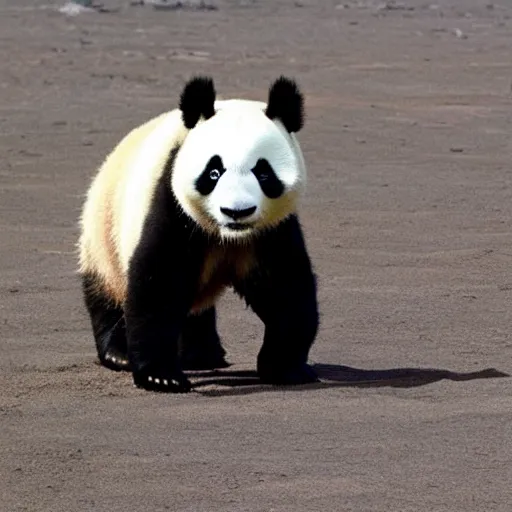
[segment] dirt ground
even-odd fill
[[[0,511],[300,512],[321,510],[347,512],[480,512],[512,511],[512,381],[498,372],[512,373],[512,187],[511,158],[512,5],[506,0],[405,0],[394,3],[366,0],[218,0],[215,10],[156,10],[150,6],[131,6],[129,1],[104,2],[111,12],[92,12],[70,17],[55,10],[63,3],[22,0],[0,1]],[[318,277],[322,325],[311,356],[322,377],[322,384],[289,390],[260,386],[252,372],[264,330],[258,319],[230,293],[221,301],[219,326],[233,366],[219,375],[196,375],[194,392],[183,396],[153,394],[132,388],[130,375],[110,372],[98,365],[76,273],[77,218],[92,173],[110,147],[131,127],[176,104],[183,82],[194,73],[212,73],[220,94],[265,100],[269,82],[281,73],[296,77],[306,95],[307,121],[300,138],[309,167],[309,186],[300,213]]]

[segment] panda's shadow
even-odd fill
[[[201,394],[215,396],[250,394],[265,391],[278,391],[282,390],[299,391],[336,387],[391,387],[408,388],[422,386],[442,380],[465,381],[481,379],[510,377],[510,375],[493,368],[488,368],[472,372],[457,372],[444,369],[426,368],[400,368],[373,370],[362,369],[340,365],[318,363],[312,365],[318,375],[320,382],[296,386],[273,386],[260,383],[256,371],[234,370],[227,369],[204,372],[190,372],[189,376],[193,379],[193,390]]]

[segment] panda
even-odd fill
[[[297,213],[298,202],[306,183],[306,166],[296,135],[304,123],[303,95],[293,79],[280,76],[269,86],[267,102],[238,99],[217,99],[212,77],[194,76],[187,81],[179,96],[179,106],[152,119],[129,132],[103,161],[87,192],[80,218],[79,269],[85,305],[89,316],[100,363],[111,370],[131,372],[134,385],[145,390],[180,393],[192,390],[185,372],[229,367],[217,330],[215,303],[226,288],[232,288],[265,325],[264,338],[255,363],[260,382],[276,385],[295,385],[318,381],[318,377],[306,360],[318,330],[317,283]]]

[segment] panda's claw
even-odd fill
[[[117,371],[130,371],[130,365],[127,357],[120,354],[116,351],[108,349],[104,355],[102,361],[103,365],[110,369]]]
[[[157,377],[150,375],[142,375],[134,372],[134,384],[136,387],[151,391],[170,393],[185,393],[191,391],[191,382],[182,374],[174,378],[172,377]]]

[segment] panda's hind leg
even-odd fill
[[[225,357],[225,351],[222,346],[217,330],[216,323],[216,311],[214,306],[197,314],[192,314],[188,317],[180,337],[179,344],[179,352],[181,365],[184,370],[207,370],[223,368],[230,366]]]
[[[97,349],[98,356],[102,365],[110,369],[117,371],[129,371],[130,367],[127,354],[127,346],[125,322],[122,308],[113,304],[103,290],[98,278],[92,274],[84,274],[82,277],[82,286],[84,295],[84,299],[90,318]]]

